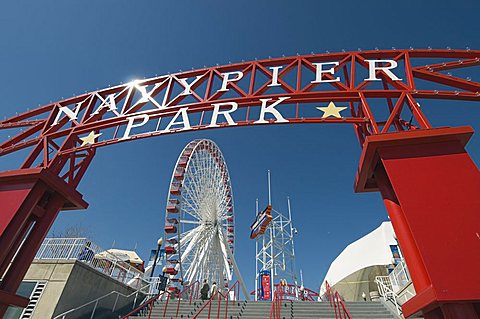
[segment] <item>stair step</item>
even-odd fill
[[[329,303],[325,302],[285,301],[281,303],[280,314],[280,319],[335,319],[335,315]],[[204,301],[196,300],[191,303],[180,303],[178,310],[178,316],[176,316],[177,310],[177,300],[170,300],[164,318],[163,314],[166,301],[156,301],[151,313],[150,319],[175,319],[180,318],[185,319],[192,318],[204,304]],[[269,317],[272,304],[271,302],[236,301],[228,303],[228,319],[257,319]],[[354,319],[395,319],[388,309],[378,302],[346,302],[346,306]],[[210,315],[212,319],[217,318],[217,313],[220,312],[220,318],[224,319],[226,307],[225,301],[221,301],[219,306],[219,301],[216,300],[212,302],[210,309]],[[197,317],[199,319],[204,319],[208,318],[208,304]],[[148,318],[148,314],[143,313],[134,318],[142,319]]]

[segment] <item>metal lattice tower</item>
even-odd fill
[[[276,284],[280,284],[280,280],[286,280],[286,283],[298,285],[298,279],[296,271],[294,240],[294,236],[297,232],[297,228],[293,227],[291,211],[290,198],[287,198],[288,214],[285,214],[273,208],[271,212],[272,219],[263,234],[255,238],[256,244],[256,256],[255,295],[255,300],[258,300],[259,282],[259,273],[266,270],[271,272],[271,283],[272,291]],[[271,205],[270,180],[270,170],[268,173],[269,205]],[[259,213],[258,198],[256,204],[257,216]]]

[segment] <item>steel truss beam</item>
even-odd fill
[[[431,131],[432,126],[418,103],[419,99],[435,99],[480,101],[480,83],[460,75],[459,69],[478,67],[480,63],[480,51],[468,50],[377,50],[373,51],[329,53],[245,62],[196,70],[141,80],[84,94],[52,103],[1,121],[0,128],[13,133],[0,144],[0,156],[28,149],[30,153],[17,170],[0,174],[0,198],[4,206],[0,220],[0,275],[0,317],[10,303],[24,307],[26,300],[14,295],[38,247],[61,209],[83,208],[87,206],[76,189],[94,156],[96,148],[126,141],[166,134],[172,134],[186,131],[224,127],[272,124],[337,123],[351,123],[362,147],[375,137],[385,137],[387,132],[403,137],[417,134],[413,130],[422,129],[419,133]],[[330,117],[318,112],[317,107],[329,102],[348,107],[349,115]],[[364,183],[358,188],[375,190],[375,177],[366,169],[358,172]],[[319,64],[335,62],[331,72],[319,72]],[[362,160],[367,168],[375,168],[366,158],[363,154]],[[469,304],[469,315],[462,318],[473,318],[473,304]],[[388,60],[378,62],[378,68],[372,68],[371,60]],[[471,168],[472,174],[464,173],[466,177],[478,174],[478,169]],[[389,64],[398,66],[390,70],[398,79],[388,73]],[[444,314],[455,308],[445,306]],[[465,243],[470,244],[469,239],[461,237]],[[433,314],[430,318],[444,318]]]
[[[0,122],[0,129],[17,129],[17,133],[0,144],[0,156],[28,148],[32,150],[21,168],[46,167],[53,169],[72,185],[77,185],[93,157],[95,148],[135,139],[181,132],[184,128],[161,129],[183,108],[188,108],[191,130],[230,126],[228,122],[211,125],[211,115],[217,103],[233,102],[238,104],[239,110],[232,117],[237,126],[242,126],[281,123],[352,123],[362,146],[366,136],[390,132],[432,127],[417,102],[421,99],[440,99],[480,101],[480,83],[442,72],[474,67],[480,65],[480,51],[450,50],[387,50],[381,51],[347,52],[311,55],[246,62],[195,70],[137,81],[96,91],[49,104],[15,116]],[[289,122],[270,120],[259,123],[257,113],[262,99],[271,99],[271,103],[282,97],[289,97],[280,108]],[[368,70],[368,61],[372,59],[388,59],[398,62],[398,67],[393,71],[403,80],[395,81],[382,70],[377,70],[375,75],[380,81],[367,81],[365,75]],[[313,104],[330,102],[349,105],[349,116],[323,118],[309,111]],[[328,81],[340,76],[339,82],[314,83],[317,63],[339,62],[334,68],[335,74],[323,73],[323,80]],[[94,144],[83,145],[80,137],[91,132],[103,134]],[[143,120],[138,114],[147,115],[149,121],[156,120],[156,129],[135,128]],[[220,89],[228,72],[235,74],[242,72],[242,78],[236,81],[232,75],[226,86],[226,90]],[[382,119],[376,117],[379,100],[387,110]],[[136,131],[125,138],[125,130],[130,120]],[[412,118],[401,119],[402,111],[410,114]],[[275,67],[278,73],[274,83]]]

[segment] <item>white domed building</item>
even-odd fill
[[[346,301],[356,301],[369,300],[378,296],[378,288],[375,279],[378,276],[388,276],[395,266],[395,264],[401,263],[401,255],[391,222],[387,221],[382,223],[379,227],[346,247],[331,264],[327,273],[322,283],[321,294],[325,291],[325,284],[326,280]]]

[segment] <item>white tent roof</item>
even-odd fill
[[[397,245],[394,235],[393,228],[390,221],[382,223],[379,227],[368,234],[347,246],[331,264],[322,284],[322,290],[326,280],[332,286],[339,282],[344,278],[353,273],[364,268],[377,265],[387,265],[392,263],[392,252],[389,245]]]
[[[142,264],[143,261],[138,255],[135,251],[124,250],[118,249],[109,249],[105,251],[98,254],[96,254],[96,258],[104,258],[108,259],[108,255],[113,255],[120,260],[129,262],[133,264]]]

